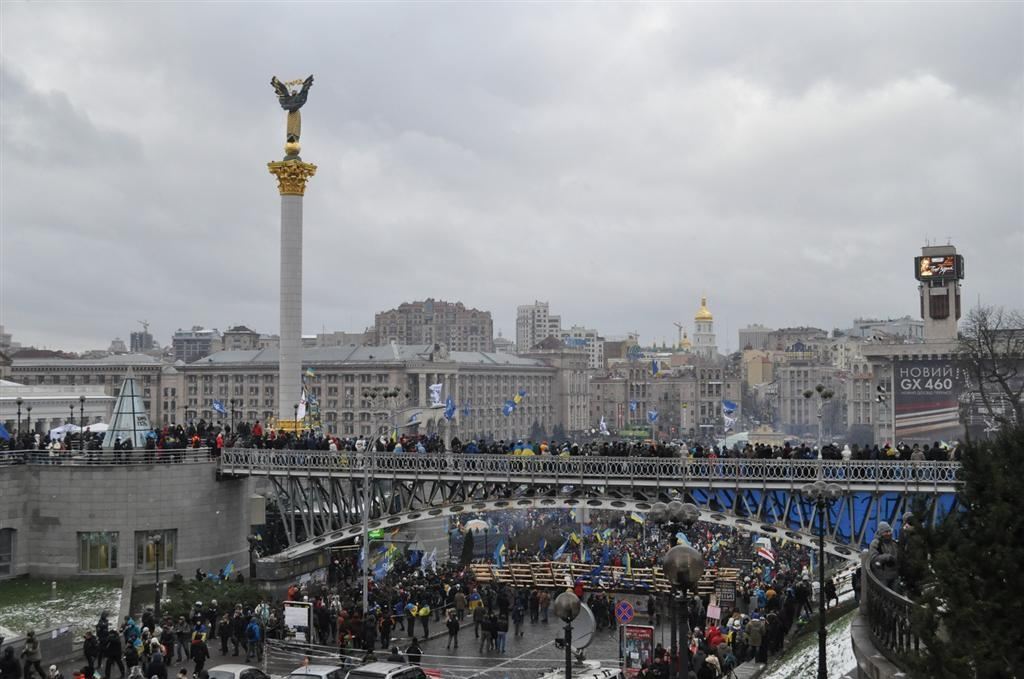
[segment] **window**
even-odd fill
[[[118,532],[78,532],[79,546],[79,569],[86,572],[116,569],[118,565]]]
[[[169,530],[135,531],[136,570],[155,570],[158,550],[161,558],[160,568],[174,568],[176,548],[176,529]],[[157,535],[161,536],[161,543],[158,549],[152,538]]]
[[[10,528],[0,529],[0,576],[11,575],[13,566],[15,534],[15,530]]]

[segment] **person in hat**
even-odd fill
[[[871,569],[887,587],[891,588],[897,576],[897,559],[898,547],[892,536],[892,528],[888,522],[880,521],[875,535],[869,546],[868,553],[868,562]]]

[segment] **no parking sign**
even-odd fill
[[[632,604],[626,600],[620,600],[615,607],[615,616],[619,624],[625,625],[630,623],[633,619],[635,615],[635,610]]]

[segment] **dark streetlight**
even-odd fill
[[[74,424],[74,404],[72,403],[70,404],[69,405],[69,417],[67,421],[68,423],[73,424]]]
[[[823,384],[819,384],[812,390],[805,390],[802,394],[804,398],[809,400],[816,395],[818,396],[817,408],[818,430],[817,449],[818,447],[818,459],[822,459],[822,418],[824,405],[833,398],[834,392],[830,389],[825,388]]]
[[[231,428],[231,432],[234,433],[235,429],[235,421],[236,403],[236,399],[232,398],[229,400],[231,410],[230,417]]]
[[[825,577],[825,563],[824,540],[825,526],[827,517],[825,513],[830,504],[842,495],[842,489],[839,485],[818,480],[812,483],[806,484],[801,488],[802,496],[816,504],[819,522],[818,528],[819,546],[819,614],[818,647],[819,653],[817,679],[827,679],[826,646],[826,638]]]
[[[571,679],[572,673],[572,622],[579,615],[581,608],[581,603],[575,592],[567,590],[557,596],[553,604],[555,616],[565,622],[564,633],[565,661],[565,679]]]
[[[30,430],[33,434],[35,430],[34,428],[34,424],[31,417],[32,407],[31,405],[27,405],[27,417],[26,426],[30,427]]]
[[[689,641],[690,633],[688,612],[685,618],[684,633],[679,640],[679,624],[680,610],[690,588],[696,586],[704,570],[703,558],[700,552],[688,544],[681,544],[677,536],[680,531],[691,527],[699,519],[699,509],[693,504],[675,500],[667,504],[660,502],[653,504],[648,516],[651,521],[669,531],[674,545],[663,558],[663,572],[670,585],[671,630],[670,643],[671,662],[669,676],[673,679],[689,677]]]
[[[80,452],[84,452],[85,446],[84,440],[85,433],[85,429],[84,406],[86,399],[85,395],[80,395],[79,399],[80,407],[80,420],[81,424],[80,439]]]
[[[156,534],[151,536],[151,540],[155,546],[156,550],[156,567],[155,590],[154,618],[158,623],[161,619],[160,614],[161,595],[160,588],[160,563],[162,559],[162,534]]]
[[[24,399],[20,396],[18,396],[15,401],[17,406],[17,433],[20,437],[22,433],[21,426],[21,407]]]
[[[298,430],[298,415],[297,417],[298,404],[293,404],[293,412],[294,414],[293,419],[292,432],[297,434]]]
[[[258,548],[262,541],[261,535],[255,534],[247,537],[249,549],[249,573],[250,581],[254,580],[256,576],[256,560],[259,556],[258,552]]]

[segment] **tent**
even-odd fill
[[[49,436],[51,440],[63,440],[68,433],[74,434],[80,432],[80,427],[72,423],[68,423],[49,430]]]
[[[109,429],[109,425],[105,423],[99,422],[101,423],[92,423],[86,425],[86,429],[89,433],[96,434],[105,433]]]

